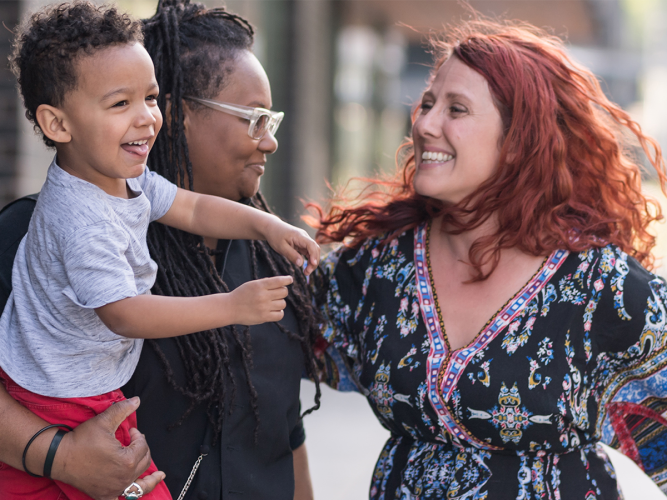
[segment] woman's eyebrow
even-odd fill
[[[248,106],[253,107],[257,107],[266,109],[270,109],[271,108],[267,107],[265,103],[258,101],[252,101],[252,102],[248,104]]]
[[[462,93],[456,92],[449,92],[444,96],[449,100],[461,100],[470,101],[469,97]]]
[[[446,93],[444,97],[449,101],[459,100],[463,100],[470,103],[471,99],[467,95],[461,92],[455,92],[451,91]],[[436,96],[433,91],[428,90],[423,93],[422,98],[427,98],[436,99]]]

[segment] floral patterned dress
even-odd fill
[[[357,390],[366,396],[379,421],[392,433],[377,462],[370,489],[371,500],[412,499],[543,499],[584,500],[621,498],[611,464],[598,442],[603,440],[632,457],[660,485],[667,484],[667,407],[666,290],[664,280],[644,270],[636,261],[612,245],[576,253],[558,250],[547,258],[538,272],[487,324],[471,344],[454,352],[449,348],[430,274],[427,224],[382,245],[378,239],[369,239],[359,249],[341,248],[331,253],[319,268],[324,275],[323,309],[328,321],[324,337],[330,344],[325,357],[327,383],[340,390]]]

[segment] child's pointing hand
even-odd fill
[[[275,251],[281,254],[297,266],[302,267],[304,263],[304,257],[307,259],[307,265],[303,273],[307,276],[313,272],[319,263],[320,253],[320,247],[303,229],[297,228],[282,221],[277,218],[267,228],[265,236],[266,240]]]

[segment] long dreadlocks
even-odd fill
[[[207,9],[204,5],[183,0],[161,0],[153,17],[144,21],[145,46],[153,60],[160,91],[158,103],[163,115],[169,117],[168,133],[159,134],[151,154],[151,168],[182,187],[193,190],[193,173],[183,123],[183,96],[190,95],[213,98],[225,84],[237,54],[252,47],[254,30],[246,20],[221,8]],[[236,392],[236,383],[230,365],[230,341],[239,346],[256,423],[255,436],[257,440],[259,418],[256,391],[249,376],[252,363],[249,328],[239,329],[233,326],[175,338],[185,370],[187,383],[183,386],[177,384],[170,363],[155,341],[148,341],[162,362],[170,386],[190,400],[190,406],[175,425],[183,423],[198,402],[207,404],[207,416],[214,426],[216,437],[221,431],[226,403],[230,402],[227,412],[231,413]],[[151,224],[148,233],[148,243],[151,255],[158,264],[158,273],[153,292],[160,295],[179,296],[198,296],[230,290],[218,274],[201,237],[159,224]],[[305,356],[307,373],[316,383],[315,406],[304,413],[304,415],[320,407],[320,390],[315,373],[315,360],[311,346],[319,334],[319,317],[312,305],[312,299],[307,282],[301,270],[276,253],[263,241],[250,242],[253,278],[258,279],[258,262],[264,262],[274,275],[290,275],[295,279],[286,302],[296,313],[298,332],[292,332],[276,322],[281,332],[299,341]],[[250,201],[251,206],[271,213],[263,196],[258,192]],[[167,95],[170,111],[167,115]]]

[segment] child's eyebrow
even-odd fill
[[[116,95],[131,92],[131,89],[130,89],[126,87],[122,87],[124,88],[119,88],[112,90],[104,95],[101,100],[103,101],[107,100]]]
[[[132,93],[134,89],[127,87],[123,87],[114,89],[105,94],[101,99],[101,101],[107,100],[119,94]],[[150,90],[157,89],[158,87],[157,82],[153,81],[150,86]]]

